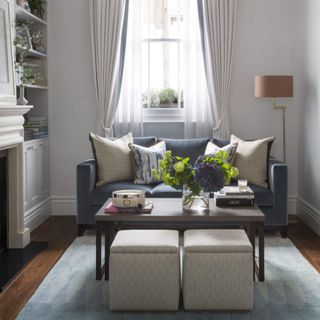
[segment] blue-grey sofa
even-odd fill
[[[127,181],[111,183],[96,187],[97,168],[95,160],[91,159],[80,163],[77,167],[77,213],[78,235],[82,235],[86,229],[94,227],[95,223],[95,214],[108,198],[111,197],[113,191],[121,189],[139,189],[145,191],[147,197],[161,197],[159,198],[181,197],[181,190],[174,189],[161,183],[154,185],[139,185],[135,184],[131,181]],[[266,228],[277,228],[283,237],[286,237],[288,220],[287,211],[287,165],[272,158],[270,158],[268,165],[268,188],[264,188],[253,185],[251,187],[255,193],[255,201],[266,217]],[[184,157],[190,157],[190,161],[194,163],[198,156],[204,154],[205,149],[207,144],[210,139],[161,139],[154,137],[134,138],[134,143],[143,146],[150,146],[161,140],[165,140],[167,150],[171,150],[174,155],[178,155]],[[221,147],[230,141],[214,140]]]

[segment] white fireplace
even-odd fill
[[[30,230],[24,227],[24,172],[23,149],[23,129],[24,119],[23,115],[29,111],[33,106],[0,105],[0,150],[7,150],[7,160],[8,174],[7,178],[8,184],[7,188],[8,192],[8,204],[7,208],[8,232],[8,248],[23,248],[30,243]]]

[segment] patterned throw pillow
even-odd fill
[[[132,133],[130,132],[125,135],[117,139],[113,140],[96,135],[92,133],[89,134],[89,138],[92,144],[93,151],[97,164],[97,186],[112,182],[123,181],[133,181],[133,173],[131,151],[127,144],[133,143]]]
[[[229,144],[221,148],[211,141],[209,141],[206,148],[205,153],[205,155],[214,155],[216,154],[218,150],[225,151],[229,152],[229,156],[227,160],[230,164],[233,164],[238,144],[236,143]]]
[[[251,141],[245,141],[239,138],[234,135],[231,135],[231,143],[238,143],[237,149],[234,162],[234,166],[239,169],[239,174],[238,179],[247,179],[249,183],[259,186],[267,188],[268,187],[267,178],[267,169],[268,147],[269,142],[273,141],[275,137],[270,137],[262,139]]]
[[[133,144],[129,144],[129,148],[131,149],[132,153],[133,162],[134,178],[134,184],[150,184],[160,182],[152,176],[152,168],[158,169],[159,161],[164,158],[164,154],[166,151],[166,145],[164,141],[162,141],[148,148],[140,146]]]

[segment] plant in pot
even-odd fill
[[[170,88],[164,88],[166,89],[162,89],[159,94],[160,103],[161,107],[165,108],[176,107],[176,105],[178,102],[178,95],[176,91],[174,89]]]
[[[42,0],[28,0],[29,6],[32,13],[37,16],[43,19],[44,13],[45,11],[44,7],[46,3],[46,1]]]
[[[152,173],[155,178],[174,188],[183,187],[182,206],[184,212],[201,212],[209,209],[209,198],[210,192],[215,192],[221,190],[224,186],[230,182],[231,178],[235,178],[238,174],[238,169],[228,162],[229,154],[228,152],[219,150],[216,154],[200,156],[196,162],[194,168],[190,163],[190,159],[172,155],[171,151],[167,151],[163,159],[159,161],[159,170],[154,169]]]

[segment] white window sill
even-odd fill
[[[174,122],[178,123],[180,122],[184,122],[184,109],[176,108],[160,109],[162,108],[155,108],[153,109],[143,109],[143,121],[144,123],[161,122]]]

